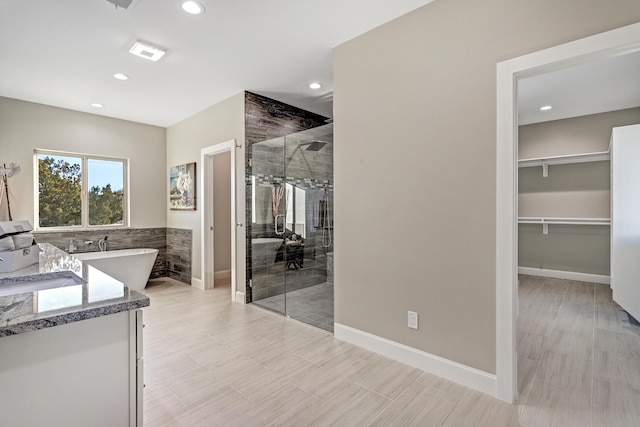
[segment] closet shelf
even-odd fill
[[[558,217],[554,218],[550,217],[518,217],[518,224],[541,224],[543,227],[543,234],[548,234],[548,225],[551,224],[574,225],[611,225],[611,218],[584,218],[562,217]]]
[[[611,225],[611,218],[585,218],[563,217],[558,217],[554,218],[550,217],[518,217],[518,223],[533,224],[551,224],[596,225]]]
[[[600,161],[610,161],[610,151],[605,151],[603,152],[599,152],[589,153],[570,155],[533,158],[518,160],[518,168],[527,167],[531,167],[542,166],[543,170],[543,177],[548,177],[548,166],[553,165],[581,163]]]

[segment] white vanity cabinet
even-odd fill
[[[0,338],[0,386],[2,390],[0,401],[0,425],[16,427],[21,426],[142,426],[142,327],[142,310],[137,309]]]
[[[90,266],[85,266],[78,260],[48,244],[40,244],[39,263],[10,273],[0,273],[0,387],[0,426],[22,427],[45,426],[60,426],[125,427],[142,426],[143,368],[142,308],[150,304],[149,297],[125,287],[123,283]]]

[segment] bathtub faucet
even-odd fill
[[[99,240],[98,245],[100,251],[107,251],[107,242],[108,236],[103,237],[105,238]]]
[[[77,244],[76,238],[70,238],[68,243],[67,250],[68,253],[72,253],[78,249]]]

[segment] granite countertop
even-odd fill
[[[0,273],[0,337],[18,334],[131,310],[147,306],[150,302],[148,297],[141,293],[129,289],[121,282],[89,265],[84,265],[80,260],[49,244],[40,244],[39,263],[8,273]],[[7,290],[18,285],[43,284],[49,282],[49,289],[22,291],[5,295]]]

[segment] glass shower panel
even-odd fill
[[[279,312],[306,323],[332,331],[333,327],[333,131],[332,124],[251,145],[252,170],[251,181],[251,244],[250,257],[252,288],[252,300],[255,304]]]
[[[250,262],[252,290],[252,300],[259,305],[277,312],[286,313],[285,286],[283,275],[285,263],[283,244],[287,209],[286,199],[284,153],[285,142],[284,138],[280,137],[251,145],[252,172],[251,179],[251,239]]]
[[[333,231],[333,144],[332,125],[312,129],[287,136],[285,140],[285,162],[286,184],[289,196],[288,200],[287,225],[285,239],[285,280],[287,293],[286,302],[286,314],[297,320],[332,331],[333,327],[333,290],[332,273]]]

